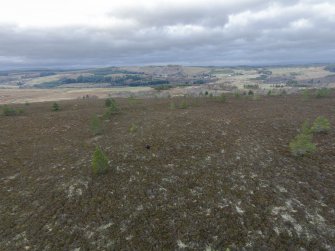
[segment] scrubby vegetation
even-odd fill
[[[331,125],[330,127],[330,123],[328,119],[322,116],[318,116],[320,117],[317,117],[313,124],[311,128],[311,131],[315,133],[325,133],[329,132]]]
[[[301,134],[312,134],[312,131],[310,123],[307,119],[302,125],[300,131]]]
[[[96,114],[92,119],[90,124],[90,128],[94,136],[99,135],[103,133],[102,123],[100,119]]]
[[[178,107],[180,109],[186,109],[190,106],[189,105],[186,100],[183,100]]]
[[[288,86],[297,86],[298,85],[298,81],[296,80],[291,79],[287,81],[286,84]]]
[[[265,69],[260,69],[262,70],[258,70],[258,74],[271,75],[272,75],[272,71]]]
[[[248,91],[248,96],[253,96],[254,94],[255,93],[251,90]]]
[[[132,105],[136,105],[134,104],[138,103],[138,99],[137,101],[134,95],[131,95],[131,96],[127,98],[128,104]]]
[[[253,101],[257,101],[261,99],[261,96],[259,95],[252,95],[251,98]]]
[[[259,85],[257,84],[245,84],[244,87],[246,89],[259,89]]]
[[[105,101],[105,105],[106,107],[110,107],[111,106],[113,101],[112,100],[111,98],[107,98]]]
[[[302,156],[307,154],[312,153],[316,150],[316,146],[315,145],[312,141],[313,136],[309,133],[300,133],[291,141],[289,145],[291,152],[294,156]]]
[[[303,98],[306,102],[310,97],[310,91],[308,89],[304,89],[306,90],[303,90],[302,94],[303,96]]]
[[[92,160],[92,170],[94,174],[103,174],[107,172],[109,165],[109,161],[107,157],[101,149],[101,148],[97,146],[94,152]]]
[[[105,106],[109,108],[116,109],[117,109],[118,106],[116,100],[112,98],[107,98],[105,101]]]
[[[97,74],[99,75],[91,75],[85,76],[81,75],[76,78],[70,78],[66,77],[58,80],[46,82],[37,85],[37,87],[42,88],[52,88],[74,84],[88,83],[95,84],[107,84],[110,86],[145,86],[168,85],[170,81],[166,80],[156,79],[149,78],[145,75],[130,74],[119,76],[109,76],[103,75]]]
[[[59,104],[56,102],[54,102],[52,106],[52,110],[55,111],[59,111],[60,109]]]
[[[172,89],[174,86],[172,85],[162,84],[164,85],[157,85],[153,87],[154,89],[159,91]]]
[[[263,81],[267,79],[268,77],[269,76],[265,74],[261,74],[260,76],[254,78],[250,78],[250,80],[254,80]]]
[[[23,112],[23,109],[19,108],[20,109],[15,109],[6,105],[5,104],[2,108],[2,114],[5,116],[14,116],[18,115],[23,114],[24,110]]]
[[[138,126],[134,123],[132,123],[129,129],[130,134],[131,133],[135,133],[138,129]]]
[[[282,91],[281,89],[280,95],[283,96],[287,95],[287,92],[284,88]]]
[[[108,106],[106,111],[105,112],[103,116],[106,119],[110,119],[111,116],[119,113],[120,111],[120,109],[117,103],[114,99],[110,98],[108,102],[107,101]],[[106,106],[106,103],[105,104]]]
[[[330,96],[331,92],[331,90],[327,88],[320,88],[322,89],[318,89],[316,92],[316,98],[324,98]]]
[[[227,100],[227,98],[225,94],[223,92],[218,98],[219,101],[223,103],[225,103]]]
[[[169,109],[173,110],[176,109],[176,105],[174,101],[171,101],[169,105]]]
[[[310,122],[306,121],[305,121],[302,126],[299,134],[291,141],[289,145],[291,152],[294,156],[302,156],[307,154],[312,153],[316,150],[316,145],[312,142],[313,138],[313,133],[328,133],[330,129],[330,122],[325,117],[321,116],[320,116],[315,119],[311,127]]]
[[[169,109],[173,110],[176,109],[186,109],[190,107],[190,103],[187,100],[187,98],[184,98],[180,99],[174,99],[170,101],[169,105]]]

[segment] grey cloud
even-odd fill
[[[139,2],[136,3],[129,7],[120,9],[116,8],[110,12],[111,16],[115,17],[132,19],[143,25],[161,26],[183,24],[195,24],[209,26],[221,26],[226,23],[229,15],[245,11],[255,11],[263,9],[273,4],[273,1],[263,0],[241,0],[237,1],[194,1],[188,5],[182,1],[178,3],[166,4],[161,4],[158,0],[155,5],[146,6]],[[282,5],[297,3],[299,1],[293,0],[282,1],[277,1]]]
[[[110,65],[162,64],[175,63],[193,65],[277,64],[284,63],[305,63],[334,62],[335,50],[335,35],[333,31],[335,24],[335,5],[328,1],[284,1],[244,0],[229,4],[225,3],[215,4],[211,1],[206,5],[196,4],[192,6],[181,5],[161,6],[157,5],[142,9],[137,5],[124,9],[116,9],[107,15],[126,21],[121,27],[100,28],[79,26],[58,28],[20,28],[15,26],[4,25],[0,26],[0,69],[15,67],[78,67]]]

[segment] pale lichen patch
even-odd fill
[[[183,249],[188,247],[188,245],[187,245],[180,240],[177,240],[177,244],[178,248],[179,248]]]
[[[98,230],[96,231],[103,231],[107,229],[113,225],[113,222],[110,222],[110,223],[103,225],[102,225],[96,229]]]
[[[244,209],[243,211],[240,207],[236,206],[235,206],[237,213],[242,214],[244,213]]]

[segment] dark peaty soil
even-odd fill
[[[96,114],[104,114],[104,100],[79,100],[60,102],[61,112],[51,112],[52,103],[38,103],[23,107],[25,111],[24,115],[12,117],[0,117],[0,250],[205,250],[206,246],[218,250],[322,250],[335,250],[335,98],[302,100],[299,96],[263,97],[259,100],[229,98],[225,104],[209,99],[187,99],[188,109],[170,109],[170,99],[118,100],[122,112],[113,116],[109,121],[104,121],[104,133],[95,137],[90,130],[90,120]],[[326,116],[333,126],[329,134],[314,136],[314,142],[318,145],[315,154],[301,158],[292,157],[288,149],[288,143],[297,133],[304,120],[313,120],[320,115]],[[110,160],[110,170],[106,175],[94,176],[91,171],[91,157],[96,145],[100,145]]]

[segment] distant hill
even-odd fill
[[[57,88],[99,88],[149,86],[156,87],[165,86],[157,89],[165,89],[166,86],[187,86],[207,84],[217,84],[217,89],[228,85],[236,87],[256,85],[261,84],[263,89],[270,85],[293,87],[305,87],[334,86],[333,76],[329,72],[335,72],[335,64],[332,65],[314,65],[292,66],[256,67],[247,66],[231,67],[209,66],[206,67],[200,66],[167,65],[159,66],[133,66],[96,68],[75,70],[66,70],[46,69],[6,71],[0,72],[0,88],[40,88],[44,89]]]

